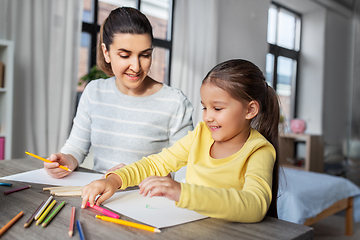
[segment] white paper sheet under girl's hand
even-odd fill
[[[132,218],[148,225],[159,228],[167,227],[181,224],[197,220],[203,219],[207,217],[191,210],[180,208],[175,206],[175,202],[163,197],[144,197],[138,193],[138,190],[133,190],[124,192],[122,191],[117,192],[109,199],[104,202],[103,205],[117,212]]]
[[[46,170],[42,168],[35,170],[21,173],[0,178],[1,179],[9,180],[14,181],[18,181],[32,183],[61,186],[84,186],[95,180],[102,178],[102,174],[94,173],[79,172],[75,171],[63,178],[57,179],[53,178],[47,174]]]

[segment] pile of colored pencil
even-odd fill
[[[52,195],[59,196],[81,196],[82,194],[82,186],[66,186],[64,187],[51,187],[43,188],[44,191],[50,191],[51,196]]]
[[[57,201],[53,199],[53,196],[51,196],[46,200],[48,201],[43,201],[40,205],[28,220],[24,225],[24,227],[29,227],[33,220],[36,220],[36,225],[40,225],[40,223],[42,227],[46,227],[49,223],[62,208],[65,204],[64,200],[48,217],[48,215],[52,209],[55,205]]]

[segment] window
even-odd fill
[[[118,7],[125,6],[137,8],[147,16],[153,27],[154,43],[153,60],[149,75],[158,81],[164,82],[169,85],[170,83],[169,79],[170,73],[172,42],[172,28],[173,6],[173,0],[83,0],[83,18],[79,64],[78,78],[80,78],[88,73],[89,69],[96,64],[96,49],[100,27],[103,22],[111,11]],[[86,84],[78,85],[78,92],[82,92],[82,91]]]
[[[270,85],[275,89],[279,96],[281,104],[281,113],[288,121],[296,116],[296,86],[298,62],[300,49],[300,39],[301,17],[299,14],[274,3],[271,3],[268,13],[268,31],[267,40],[269,44],[269,52],[266,57],[266,79],[269,85]]]

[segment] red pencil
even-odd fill
[[[31,187],[31,185],[30,185],[23,187],[11,190],[4,192],[4,196],[5,195],[18,191],[26,189]]]
[[[75,216],[75,207],[72,207],[71,217],[70,219],[69,232],[69,236],[72,237],[73,233],[74,222]]]

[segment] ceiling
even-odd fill
[[[351,16],[352,12],[353,5],[354,5],[356,0],[274,0],[274,2],[276,2],[288,8],[301,14],[304,14],[319,10],[325,7],[334,11],[338,12],[343,15],[347,16]]]

